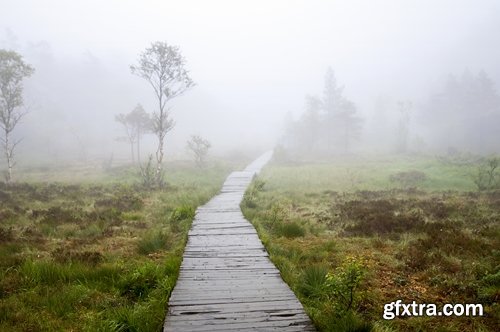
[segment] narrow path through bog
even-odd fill
[[[199,207],[189,233],[178,280],[169,300],[169,307],[163,330],[171,332],[192,331],[316,331],[295,295],[283,281],[278,270],[271,261],[253,226],[244,217],[239,206],[245,192],[253,177],[271,158],[273,152],[267,152],[248,166],[245,170],[231,173],[224,183],[220,193],[203,206]]]

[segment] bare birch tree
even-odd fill
[[[0,128],[3,132],[0,141],[2,144],[7,165],[6,182],[9,183],[12,181],[12,170],[15,166],[14,157],[14,151],[21,140],[16,140],[12,137],[12,133],[19,122],[26,113],[19,109],[23,104],[23,98],[22,94],[23,90],[22,82],[24,78],[31,76],[34,70],[31,66],[25,63],[20,55],[14,51],[0,50]]]
[[[163,174],[162,165],[164,154],[164,142],[166,134],[174,127],[174,122],[169,113],[170,109],[166,107],[171,100],[181,95],[188,89],[195,85],[185,68],[185,60],[180,52],[179,47],[169,45],[164,42],[153,42],[139,57],[138,64],[130,67],[133,74],[145,79],[153,88],[158,104],[157,112],[153,112],[153,117],[152,132],[158,137],[158,144],[156,152],[156,165],[155,176],[157,185],[163,186]]]

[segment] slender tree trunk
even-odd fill
[[[12,148],[10,145],[9,138],[9,134],[7,130],[5,130],[4,148],[6,160],[7,162],[7,166],[6,181],[8,184],[11,183],[12,177],[12,170],[13,166],[12,157]]]
[[[136,156],[137,154],[137,160],[139,164],[141,163],[140,150],[140,133],[138,133],[137,138],[137,151]]]
[[[164,109],[165,105],[163,99],[163,84],[164,83],[160,82],[158,99],[159,103],[158,126],[157,130],[158,142],[158,147],[156,153],[157,166],[156,169],[156,181],[158,186],[162,188],[163,184],[162,163],[164,155],[163,148],[164,150],[164,142],[165,132],[167,128],[163,128],[166,125],[165,120],[166,115]]]
[[[135,164],[134,148],[134,143],[133,141],[129,142],[131,143],[131,153],[132,163]]]
[[[157,183],[160,187],[161,186],[163,181],[162,176],[162,162],[164,155],[163,149],[164,145],[164,135],[161,133],[159,133],[158,138],[159,139],[158,146],[156,153],[157,164],[156,173],[156,177]]]

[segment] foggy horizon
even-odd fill
[[[178,46],[186,61],[186,67],[197,86],[170,103],[176,126],[166,137],[166,154],[171,157],[185,155],[186,142],[190,135],[200,135],[211,141],[214,152],[243,149],[265,150],[274,147],[283,136],[287,113],[297,120],[305,110],[305,95],[322,95],[326,69],[332,68],[346,98],[353,102],[364,121],[359,147],[370,150],[374,139],[372,126],[375,104],[383,95],[393,102],[410,101],[415,105],[412,126],[418,126],[418,112],[433,94],[440,93],[449,74],[461,77],[466,70],[475,75],[483,70],[493,82],[497,92],[500,81],[500,41],[495,32],[500,30],[500,22],[497,18],[500,2],[486,1],[408,1],[274,1],[270,2],[198,1],[117,1],[74,3],[59,1],[0,1],[0,48],[14,50],[36,69],[34,75],[25,81],[25,105],[29,112],[14,134],[25,139],[18,149],[20,159],[32,154],[42,158],[64,155],[84,141],[89,155],[107,157],[112,153],[127,159],[128,145],[115,140],[124,131],[114,119],[115,115],[129,112],[139,103],[149,112],[155,111],[155,98],[147,83],[130,73],[130,65],[135,64],[140,53],[153,42],[162,41]],[[153,137],[149,134],[143,144],[146,151],[153,150]],[[422,137],[429,147],[433,140]]]

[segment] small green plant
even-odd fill
[[[476,186],[479,191],[487,190],[500,189],[500,157],[490,157],[485,160],[477,166],[476,172],[473,176],[473,180]]]
[[[336,269],[334,273],[328,273],[326,276],[326,284],[331,294],[332,299],[338,303],[338,309],[342,312],[348,312],[356,306],[357,298],[358,296],[357,291],[361,283],[366,272],[366,270],[361,260],[350,257],[345,260],[343,264]]]
[[[265,226],[270,230],[272,230],[280,227],[287,216],[287,212],[285,206],[282,204],[273,204],[269,212],[266,213]]]
[[[266,184],[266,182],[265,181],[258,178],[255,178],[253,182],[253,187],[252,189],[257,192],[261,192],[263,191]]]
[[[246,207],[249,208],[256,208],[257,206],[257,199],[258,193],[264,191],[265,183],[266,185],[265,181],[258,179],[260,178],[254,177],[253,181],[252,182],[247,190],[244,195],[242,204]]]
[[[151,153],[148,157],[148,160],[145,165],[140,165],[140,175],[142,182],[143,187],[150,190],[154,188],[157,184],[156,179],[156,171],[153,164],[153,156]]]
[[[171,232],[178,233],[183,229],[183,225],[187,227],[187,223],[184,221],[190,221],[194,218],[195,214],[195,209],[191,206],[187,205],[183,205],[176,208],[171,214],[169,220]]]
[[[178,207],[172,212],[172,213],[170,217],[170,222],[178,222],[184,220],[189,220],[193,219],[195,215],[195,211],[193,207],[188,205],[183,205]]]

